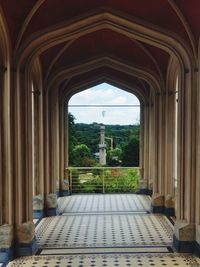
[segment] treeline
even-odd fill
[[[75,119],[73,115],[69,113],[69,120],[68,118],[69,126],[69,162],[70,166],[94,166],[98,165],[98,161],[95,157],[94,154],[99,152],[100,132],[100,128],[101,124],[95,122],[91,124],[79,123],[75,123]],[[111,150],[111,139],[105,139],[107,147],[106,152],[107,150],[107,166],[139,166],[139,125],[105,125],[105,136],[113,139],[113,149]]]

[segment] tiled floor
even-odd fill
[[[58,204],[59,213],[83,213],[87,212],[92,213],[102,212],[106,213],[115,212],[129,212],[150,211],[150,197],[145,195],[125,194],[100,194],[98,195],[73,195],[70,197],[63,197],[58,200],[59,206]]]
[[[169,220],[163,215],[154,215],[150,213],[150,199],[146,196],[129,194],[120,195],[115,194],[111,195],[76,195],[59,199],[59,209],[61,216],[45,218],[37,225],[36,230],[37,241],[39,248],[37,256],[27,257],[17,259],[10,263],[8,267],[22,266],[27,267],[113,267],[121,266],[123,267],[132,266],[170,266],[191,266],[195,267],[200,266],[200,259],[188,254],[180,254],[174,253],[172,246],[172,240],[173,226]]]
[[[171,267],[176,266],[185,267],[187,266],[196,267],[200,266],[200,260],[190,255],[170,254],[138,254],[140,255],[132,254],[119,254],[117,255],[81,255],[63,256],[65,255],[57,256],[39,256],[20,258],[9,264],[9,267],[21,266],[26,267],[88,267],[127,267],[134,266],[132,267],[141,266],[146,266],[144,267],[155,266],[159,267],[166,266]]]
[[[43,219],[36,228],[37,238],[39,247],[42,248],[48,247],[55,248],[80,247],[109,247],[118,246],[151,245],[164,245],[168,246],[171,245],[173,229],[171,224],[166,217],[160,215],[144,214],[121,214],[115,215],[75,215],[52,217]]]

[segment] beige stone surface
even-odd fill
[[[7,248],[11,247],[13,239],[13,226],[11,225],[5,224],[0,226],[0,248]]]
[[[151,190],[153,189],[153,182],[154,181],[150,180],[148,185],[148,189]]]
[[[60,189],[60,181],[58,180],[56,180],[56,191],[59,191]]]
[[[48,194],[46,197],[45,202],[45,206],[48,208],[56,208],[57,206],[57,195],[55,194]]]
[[[174,208],[175,205],[173,197],[171,195],[167,195],[165,198],[165,207],[168,208]]]
[[[139,183],[139,188],[142,189],[147,189],[148,185],[148,181],[146,180],[140,180]]]
[[[18,225],[17,224],[16,231],[17,242],[20,243],[29,243],[33,240],[35,232],[33,231],[35,231],[35,227],[33,222],[31,221]]]
[[[174,230],[175,235],[179,241],[194,241],[195,239],[195,225],[193,224],[189,224],[185,221],[178,221],[175,223]]]
[[[154,194],[152,198],[152,205],[155,206],[163,206],[164,204],[164,196],[159,194]]]
[[[43,210],[44,208],[44,197],[41,195],[37,195],[33,197],[33,210]]]
[[[69,190],[69,181],[65,179],[65,180],[62,181],[61,185],[61,189],[64,190]]]

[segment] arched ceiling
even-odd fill
[[[155,0],[151,1],[143,0],[79,0],[75,1],[61,0],[57,1],[53,0],[22,0],[18,1],[12,0],[1,0],[0,4],[4,14],[8,27],[13,50],[16,51],[27,40],[32,38],[43,31],[51,30],[63,23],[73,24],[74,21],[89,17],[94,14],[98,14],[102,12],[111,12],[119,17],[126,17],[130,20],[146,26],[148,28],[153,28],[162,33],[167,34],[173,38],[185,43],[195,55],[197,51],[200,29],[200,4],[199,0],[192,0],[188,1],[178,0]],[[160,80],[165,81],[168,64],[170,55],[158,47],[132,39],[120,33],[107,28],[101,30],[97,28],[96,31],[84,35],[73,40],[57,44],[43,51],[40,57],[43,72],[43,76],[46,80],[59,70],[85,61],[92,60],[97,57],[106,56],[117,57],[128,64],[133,65],[155,74]],[[83,79],[82,75],[76,75],[70,82],[74,80]],[[97,71],[106,71],[100,67]]]
[[[1,4],[5,14],[14,44],[25,21],[26,26],[23,31],[23,38],[25,38],[31,34],[59,23],[72,20],[81,16],[87,15],[87,13],[95,10],[111,8],[126,14],[132,18],[136,18],[159,27],[176,33],[184,39],[188,39],[188,34],[184,24],[180,17],[181,15],[190,27],[197,41],[198,41],[200,29],[200,19],[199,0],[192,0],[188,1],[178,0],[156,0],[152,1],[140,0],[103,0],[99,1],[89,0],[81,0],[73,1],[61,0],[57,1],[53,0],[22,0],[18,1],[12,0],[1,0]]]
[[[61,68],[68,67],[68,66],[77,64],[81,61],[88,60],[88,57],[92,59],[97,57],[107,55],[120,58],[124,61],[130,62],[137,66],[145,67],[147,70],[155,72],[157,75],[165,77],[166,73],[166,68],[169,59],[169,55],[165,52],[160,49],[156,49],[149,45],[145,45],[140,42],[138,42],[111,30],[100,30],[89,34],[79,38],[69,45],[62,45],[58,45],[48,50],[41,55],[41,60],[43,64],[43,72],[45,73],[50,70],[49,67],[51,62],[51,58],[55,58],[58,54],[58,51],[61,51],[60,57],[57,59],[51,69],[51,73]]]
[[[121,88],[122,89],[124,89],[129,92],[135,94],[138,98],[143,104],[147,104],[146,100],[148,99],[149,94],[150,90],[149,86],[146,82],[141,80],[136,77],[127,74],[117,70],[113,69],[110,67],[101,67],[94,70],[89,71],[85,73],[77,75],[71,79],[67,80],[63,80],[63,81],[60,85],[60,87],[64,93],[63,92],[64,95],[68,94],[68,100],[74,93],[75,92],[73,91],[78,92],[88,87],[99,84],[105,82]]]

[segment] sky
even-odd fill
[[[92,87],[74,95],[73,95],[69,101],[69,112],[73,114],[76,118],[75,123],[91,123],[95,122],[99,123],[116,125],[114,124],[123,125],[138,124],[140,119],[140,107],[78,107],[70,107],[70,105],[140,105],[138,98],[132,94],[120,89],[106,83],[102,83],[102,84]]]

